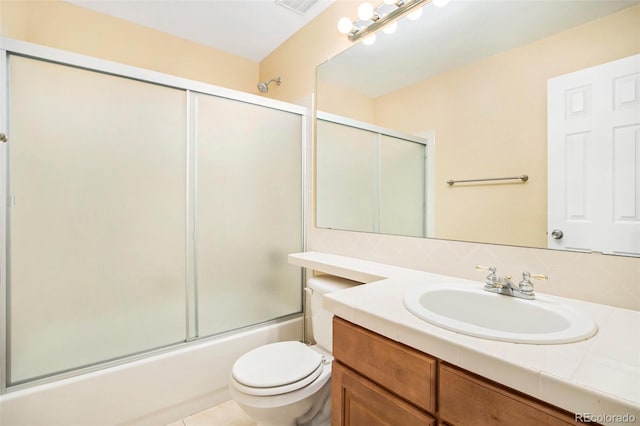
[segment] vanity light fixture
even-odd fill
[[[347,35],[350,41],[354,42],[362,38],[368,42],[364,44],[372,44],[375,38],[369,38],[377,31],[389,25],[388,30],[385,28],[387,34],[394,32],[399,18],[407,14],[410,19],[418,19],[422,13],[421,7],[432,0],[385,0],[376,7],[367,2],[361,4],[358,8],[357,12],[358,18],[354,20],[344,17],[338,21],[338,31],[343,34]],[[448,0],[436,0],[440,3],[448,4]]]

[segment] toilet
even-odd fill
[[[333,276],[318,276],[308,279],[307,288],[311,295],[310,314],[315,345],[309,346],[297,341],[288,341],[269,344],[254,349],[241,356],[233,365],[230,379],[229,388],[232,397],[241,408],[261,426],[329,426],[331,421],[330,410],[330,384],[332,355],[332,314],[322,309],[322,298],[324,294],[352,287],[361,283]]]

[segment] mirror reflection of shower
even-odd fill
[[[260,92],[260,93],[264,94],[268,93],[268,87],[271,82],[275,82],[278,86],[282,83],[281,77],[276,77],[278,78],[273,78],[265,82],[258,82],[257,87]]]

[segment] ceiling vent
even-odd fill
[[[280,5],[284,7],[289,10],[293,11],[301,15],[305,15],[319,0],[275,0],[276,4]]]

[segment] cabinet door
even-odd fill
[[[391,340],[334,316],[333,335],[333,356],[345,365],[419,408],[432,413],[436,413],[436,373],[437,363],[436,359],[399,343]]]
[[[483,426],[487,425],[498,426],[509,426],[513,425],[526,426],[562,426],[578,424],[572,415],[543,403],[524,396],[499,386],[479,377],[467,373],[451,366],[440,364],[439,401],[439,413],[441,420],[451,425]]]
[[[332,373],[332,426],[364,426],[401,425],[405,426],[422,425],[435,425],[435,419],[366,379],[338,362],[334,362]]]

